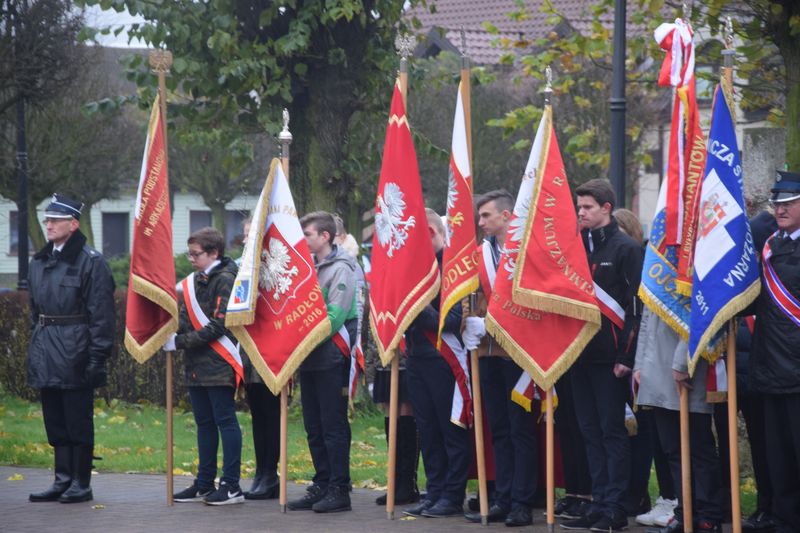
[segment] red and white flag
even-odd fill
[[[487,329],[519,366],[525,370],[542,389],[548,390],[577,358],[600,327],[600,317],[584,247],[580,238],[573,201],[552,124],[552,109],[547,105],[538,129],[517,198],[512,219],[506,236],[486,319]]]
[[[670,86],[675,89],[665,190],[666,194],[665,246],[677,246],[678,257],[676,290],[680,294],[691,295],[692,266],[699,208],[700,190],[705,168],[706,154],[706,141],[700,126],[696,98],[694,68],[695,64],[695,48],[692,29],[686,20],[676,19],[674,23],[663,23],[654,31],[654,36],[660,47],[667,52],[661,68],[658,83],[662,86]]]
[[[439,270],[429,234],[416,156],[400,90],[397,82],[394,90],[388,124],[377,196],[370,282],[370,325],[382,363],[388,365],[406,330],[422,309],[434,299],[439,289]]]
[[[442,332],[447,314],[452,307],[478,288],[478,278],[476,236],[473,212],[473,186],[466,126],[466,111],[463,104],[461,83],[459,84],[454,121],[449,169],[446,223],[442,267],[440,318],[436,348],[441,348]]]
[[[332,333],[324,300],[310,253],[304,237],[288,182],[278,159],[273,159],[268,177],[261,193],[246,240],[240,268],[233,287],[227,309],[226,326],[236,336],[251,362],[270,390],[277,395],[309,353]]]
[[[178,313],[172,240],[172,230],[166,147],[166,125],[161,113],[158,96],[151,111],[134,213],[133,243],[126,306],[126,326],[124,342],[126,349],[138,362],[143,363],[158,351],[178,326]]]

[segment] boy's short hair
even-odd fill
[[[490,202],[495,202],[495,206],[499,212],[508,211],[513,214],[515,199],[506,189],[498,189],[486,193],[478,197],[475,201],[476,205],[476,209],[480,210],[482,206]]]
[[[301,227],[304,229],[309,225],[313,225],[318,233],[328,232],[329,236],[329,244],[333,245],[334,238],[336,234],[336,223],[332,214],[325,211],[314,211],[303,216],[300,220]]]
[[[216,229],[212,227],[204,227],[192,233],[188,239],[186,244],[198,244],[205,252],[209,253],[216,250],[220,257],[224,255],[225,245],[225,240],[222,234]]]
[[[445,229],[444,224],[440,215],[434,210],[426,207],[425,209],[427,221],[429,225],[433,226],[440,235],[445,235]]]
[[[577,187],[575,191],[575,196],[591,196],[601,207],[606,203],[610,203],[612,211],[616,203],[616,197],[610,182],[605,179],[596,178],[588,181]]]

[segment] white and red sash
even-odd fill
[[[770,242],[780,232],[776,232],[766,241],[763,252],[764,266],[763,272],[766,290],[779,309],[793,322],[800,327],[800,301],[792,295],[780,280],[771,263],[770,259],[773,253],[771,249]]]
[[[480,257],[478,264],[479,279],[481,287],[488,301],[491,295],[496,275],[496,266],[494,262],[492,246],[488,240],[484,240],[479,249]]]
[[[455,335],[449,332],[443,332],[440,353],[450,367],[455,379],[451,410],[451,422],[463,428],[471,427],[473,420],[471,389],[467,363],[467,351]],[[436,333],[425,330],[424,335],[432,345],[436,345]]]
[[[332,340],[342,353],[343,357],[350,360],[350,366],[348,384],[348,397],[353,400],[357,391],[357,383],[359,375],[363,374],[365,366],[360,334],[360,331],[354,347],[352,346],[349,334],[344,324],[333,336]]]
[[[616,300],[612,297],[595,281],[594,286],[597,302],[601,312],[605,316],[615,325],[621,330],[624,326],[625,316],[625,311]]]
[[[709,403],[719,403],[727,401],[728,384],[727,367],[727,361],[725,357],[720,357],[713,363],[709,363],[706,380],[706,401]]]
[[[192,273],[181,282],[182,293],[190,320],[196,331],[201,329],[207,325],[210,321],[202,309],[196,297],[194,282],[195,273]],[[236,377],[235,383],[237,388],[242,383],[244,376],[242,361],[238,348],[225,334],[217,339],[210,342],[209,346],[223,358],[234,370]]]
[[[512,401],[524,408],[527,412],[531,412],[533,399],[543,401],[543,396],[541,390],[533,381],[531,377],[528,373],[523,371],[512,390],[511,397]],[[554,398],[553,406],[555,410],[558,406],[558,397],[555,386],[552,387]],[[543,414],[545,411],[545,406],[542,402],[541,409]]]

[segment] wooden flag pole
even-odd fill
[[[395,351],[391,360],[389,416],[388,456],[387,473],[387,491],[386,510],[388,519],[393,520],[395,516],[394,510],[396,487],[396,459],[397,437],[398,401],[399,373],[399,353]],[[395,46],[400,56],[399,81],[404,108],[407,104],[408,73],[407,66],[407,58],[416,43],[414,36],[398,35],[395,40]]]
[[[547,532],[552,533],[555,525],[554,516],[555,493],[554,480],[554,420],[553,393],[554,389],[551,387],[546,392],[546,474],[547,494],[546,498],[547,526]]]
[[[688,397],[689,391],[685,386],[679,386],[680,392],[680,424],[681,446],[682,507],[683,511],[683,529],[685,533],[693,533],[693,528],[692,495],[691,478],[691,463],[689,433],[689,401]]]
[[[736,322],[734,318],[729,324],[727,348],[728,409],[728,428],[729,448],[731,503],[732,533],[742,533],[741,520],[740,483],[738,434],[738,406],[736,378]],[[722,72],[724,80],[732,95],[733,79],[733,60],[735,52],[733,45],[733,32],[732,21],[729,16],[726,21],[725,35],[726,49],[722,52],[724,60]]]
[[[395,351],[391,361],[390,386],[389,419],[389,433],[388,452],[387,475],[387,497],[386,510],[388,519],[393,520],[395,516],[394,510],[396,487],[396,459],[397,437],[398,399],[399,375],[399,353]]]
[[[546,483],[547,529],[549,533],[553,533],[555,524],[554,509],[555,493],[554,470],[554,433],[553,419],[554,415],[553,402],[553,389],[551,386],[546,392]],[[544,101],[545,107],[550,107],[552,104],[552,68],[548,65],[545,70],[545,78]]]
[[[287,508],[288,457],[288,385],[284,385],[281,390],[280,397],[280,436],[279,441],[280,445],[279,460],[279,503],[281,512],[286,514]],[[283,128],[278,137],[281,144],[281,161],[284,173],[288,183],[289,177],[290,149],[290,145],[292,141],[292,135],[288,129],[289,119],[289,114],[288,109],[284,109],[282,114],[283,124]]]
[[[166,392],[166,434],[167,440],[166,445],[167,459],[167,506],[173,506],[174,483],[173,479],[174,463],[173,418],[173,351],[165,351]],[[164,156],[164,166],[169,169],[168,163],[166,87],[165,78],[170,69],[173,59],[171,51],[157,49],[149,52],[149,63],[152,69],[158,76],[158,87],[161,122],[163,128]]]
[[[479,509],[482,525],[488,526],[488,518],[489,508],[485,458],[485,449],[482,404],[482,393],[480,385],[480,371],[477,350],[470,350],[470,367],[473,402],[473,411],[476,461],[478,481],[478,487]],[[462,26],[461,33],[461,91],[470,170],[474,182],[474,173],[472,167],[471,110],[470,60],[466,53],[466,41],[465,32]],[[475,309],[475,295],[474,292],[466,302],[469,308],[464,310],[465,316]]]

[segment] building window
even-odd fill
[[[225,212],[225,238],[226,246],[237,246],[241,244],[243,235],[242,230],[242,222],[250,213],[231,209]],[[198,211],[192,210],[190,213],[190,234],[202,228],[212,226],[212,215],[210,211]]]
[[[190,210],[190,234],[203,228],[207,227],[212,226],[212,215],[210,211],[206,211]]]
[[[128,254],[130,250],[129,243],[129,215],[126,211],[125,213],[102,213],[102,235],[103,239],[102,248],[102,252],[105,257],[110,258]]]
[[[18,211],[9,211],[9,255],[17,255],[18,253],[19,242],[18,238],[19,226],[19,215]],[[28,248],[30,256],[35,253],[32,241],[28,238]]]

